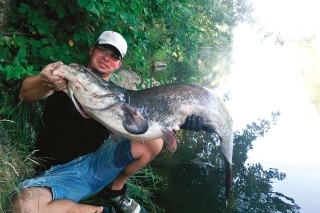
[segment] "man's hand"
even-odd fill
[[[188,130],[193,131],[200,131],[202,129],[203,123],[202,117],[193,115],[186,117],[186,120],[184,124],[180,126],[180,129]]]
[[[42,79],[42,84],[50,90],[61,91],[67,89],[67,83],[66,79],[63,79],[63,77],[53,75],[52,72],[57,66],[63,64],[61,61],[53,63],[47,65],[40,73],[40,75]]]

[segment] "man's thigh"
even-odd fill
[[[52,201],[52,194],[50,189],[46,187],[29,187],[31,188],[26,188],[20,191],[13,196],[11,204],[12,206],[13,212],[41,212],[41,210],[45,209],[48,204]]]

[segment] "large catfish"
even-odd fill
[[[82,115],[86,117],[90,117],[98,121],[114,133],[136,140],[145,141],[153,139],[162,138],[168,149],[172,152],[176,151],[178,139],[173,131],[179,130],[181,125],[183,124],[188,116],[193,115],[202,117],[203,123],[201,130],[212,133],[216,133],[220,139],[221,148],[225,158],[225,162],[226,200],[229,196],[232,177],[231,170],[233,147],[233,139],[232,120],[222,100],[209,90],[203,87],[191,84],[178,83],[168,84],[140,90],[128,90],[117,86],[110,82],[104,80],[91,71],[86,68],[76,64],[69,65],[60,65],[52,73],[68,80],[68,87],[65,91],[74,102],[77,108]]]

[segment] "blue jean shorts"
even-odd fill
[[[46,187],[51,188],[53,196],[53,200],[60,199],[69,199],[75,202],[82,200],[95,194],[115,179],[115,178],[127,165],[135,160],[131,153],[131,144],[129,139],[118,136],[118,141],[114,142],[111,138],[107,139],[95,152],[79,157],[65,164],[61,165],[53,166],[42,174],[34,178],[28,179],[19,184],[17,191],[31,187]]]

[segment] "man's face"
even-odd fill
[[[113,46],[107,45],[97,45],[92,47],[91,46],[90,51],[91,59],[89,63],[88,68],[93,70],[94,71],[99,75],[106,80],[109,80],[110,75],[117,69],[121,66],[121,57],[118,53],[118,52]]]

